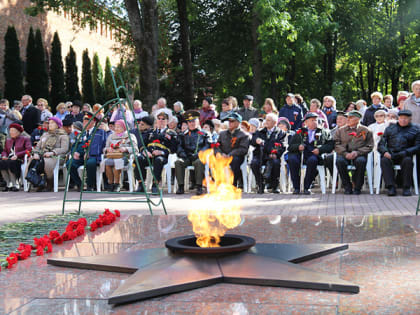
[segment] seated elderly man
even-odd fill
[[[412,112],[408,110],[401,110],[399,113],[398,123],[394,124],[390,124],[385,130],[381,140],[378,146],[378,150],[381,154],[381,168],[386,187],[388,190],[388,196],[393,196],[397,195],[395,182],[393,165],[397,164],[401,165],[401,169],[403,185],[403,196],[411,196],[410,188],[413,181],[412,170],[413,172],[413,165],[412,156],[420,153],[420,129],[418,126],[411,123]]]
[[[176,194],[184,194],[185,168],[188,166],[193,165],[194,169],[196,188],[196,194],[199,195],[203,194],[202,182],[203,182],[205,169],[204,165],[199,159],[198,154],[200,151],[208,149],[211,141],[209,133],[201,129],[199,121],[200,113],[196,111],[187,111],[184,116],[185,121],[188,123],[188,129],[178,135],[178,140],[177,155],[179,158],[175,163],[175,171],[178,184],[179,187]]]
[[[251,168],[255,176],[259,194],[263,194],[265,186],[263,179],[270,185],[273,193],[278,193],[280,192],[278,188],[279,184],[280,166],[280,159],[285,150],[285,142],[286,133],[276,126],[278,118],[277,114],[271,113],[266,115],[265,123],[266,127],[255,132],[252,137],[251,143],[255,148],[253,152],[253,157],[251,163]],[[262,165],[265,165],[264,179],[261,173]]]
[[[367,127],[360,124],[360,120],[362,116],[358,111],[354,110],[348,113],[347,125],[341,128],[336,132],[334,137],[335,145],[335,149],[337,156],[336,165],[342,181],[345,190],[344,194],[353,194],[353,189],[347,167],[351,162],[357,168],[353,176],[353,180],[355,184],[354,193],[357,195],[361,194],[361,189],[363,185],[368,153],[372,151],[374,143],[373,142],[373,136]]]
[[[158,194],[158,185],[161,183],[163,166],[167,163],[169,154],[176,152],[177,142],[177,134],[167,127],[169,115],[163,109],[157,110],[156,119],[156,128],[149,135],[145,142],[146,147],[139,147],[140,153],[138,157],[139,165],[141,173],[139,173],[137,166],[135,169],[135,176],[139,183],[137,192],[144,192],[144,188],[142,181],[146,180],[146,166],[148,166],[150,161],[152,165],[152,169],[155,180],[152,187],[152,194]]]
[[[305,117],[304,123],[305,127],[298,129],[292,138],[289,144],[289,148],[288,162],[294,190],[293,194],[300,194],[300,176],[302,163],[306,165],[306,172],[304,180],[304,194],[308,195],[312,194],[310,188],[317,174],[317,166],[323,163],[321,155],[325,153],[329,153],[333,150],[334,144],[328,129],[318,127],[318,114],[309,111]]]
[[[234,175],[234,185],[236,185],[241,175],[240,167],[243,162],[245,157],[248,152],[249,146],[249,136],[245,132],[241,131],[240,126],[241,121],[242,123],[242,118],[240,114],[235,112],[227,117],[228,121],[228,129],[220,132],[219,136],[218,141],[219,150],[223,156],[228,157],[232,156],[233,158],[230,164],[232,170]]]
[[[84,164],[84,160],[86,159],[87,186],[87,191],[93,191],[96,177],[96,167],[101,161],[101,156],[106,143],[107,136],[104,130],[100,129],[95,129],[98,119],[92,115],[94,114],[89,112],[85,114],[83,121],[83,126],[85,129],[78,139],[73,145],[71,151],[74,157],[67,162],[67,167],[70,167],[70,176],[74,183],[79,189],[83,189],[81,180],[78,173],[78,168]]]

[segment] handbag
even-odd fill
[[[35,159],[31,161],[27,174],[25,178],[29,182],[36,187],[45,187],[46,185],[46,176],[44,173],[44,163],[43,159],[37,160],[36,161]]]
[[[124,156],[123,152],[107,152],[105,156],[105,158],[110,159],[120,159],[124,157]]]

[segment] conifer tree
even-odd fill
[[[19,43],[16,32],[14,26],[9,26],[5,35],[4,65],[3,65],[5,81],[5,86],[4,97],[8,99],[11,105],[14,102],[12,101],[20,99],[24,92],[23,84],[22,65],[20,56]]]
[[[36,63],[36,56],[35,37],[32,26],[30,27],[27,44],[26,51],[26,83],[25,90],[26,94],[32,95],[33,97],[36,89],[36,84],[35,82],[37,78],[37,73],[36,75],[37,68]]]
[[[88,51],[87,49],[83,51],[82,60],[82,98],[84,103],[88,103],[92,105],[95,103],[95,97],[94,99],[92,80],[91,66],[91,62],[89,56]]]
[[[109,57],[106,58],[105,73],[104,85],[105,91],[105,100],[108,101],[116,97],[111,73],[112,69],[111,64]]]
[[[62,57],[61,50],[61,43],[57,32],[55,32],[54,35],[51,47],[51,62],[50,67],[51,89],[51,93],[50,91],[52,109],[54,110],[56,106],[60,102],[66,101],[65,89],[64,80],[64,73]]]
[[[36,75],[37,80],[33,83],[36,88],[35,93],[32,95],[34,100],[34,101],[40,97],[47,99],[49,99],[49,78],[47,68],[45,51],[41,33],[40,29],[37,29],[35,35],[35,60],[37,68]]]
[[[72,46],[70,46],[70,50],[66,57],[65,62],[66,62],[65,85],[66,93],[69,100],[73,101],[81,99],[78,82],[78,76],[76,60],[76,55],[74,50]]]
[[[97,53],[95,53],[93,57],[92,68],[92,76],[94,96],[97,103],[99,103],[103,104],[104,102],[104,90],[103,71],[100,62],[99,57]]]

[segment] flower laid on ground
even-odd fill
[[[117,220],[116,218],[120,217],[120,210],[114,210],[114,213],[107,209],[103,213],[94,221],[89,226],[86,218],[80,218],[76,221],[69,221],[65,230],[62,234],[55,230],[50,231],[48,234],[42,237],[33,239],[33,245],[29,244],[21,243],[16,250],[8,255],[5,260],[1,261],[0,270],[1,272],[1,267],[11,268],[20,260],[24,260],[30,257],[33,251],[38,256],[42,256],[46,253],[52,252],[53,248],[53,244],[56,245],[61,244],[66,241],[72,240],[79,236],[84,235],[88,229],[93,232],[97,229],[110,224]]]

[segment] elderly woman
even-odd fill
[[[316,113],[318,116],[318,124],[327,129],[329,128],[328,120],[326,114],[320,109],[321,107],[321,102],[317,99],[312,99],[310,102],[310,106],[309,110],[305,116],[304,115],[304,120],[308,114],[309,113]]]
[[[262,108],[263,112],[261,116],[265,118],[266,115],[270,113],[274,113],[277,115],[278,115],[278,111],[276,106],[275,105],[274,100],[271,98],[266,98],[264,102],[264,104]]]
[[[65,119],[66,115],[70,114],[69,113],[69,111],[67,111],[67,107],[65,103],[62,102],[58,104],[56,108],[56,112],[55,117],[59,118],[62,122]]]
[[[389,108],[387,109],[392,109],[393,107],[393,96],[391,95],[385,95],[384,98],[384,103],[385,107]]]
[[[31,160],[38,160],[42,157],[44,160],[44,172],[46,176],[47,184],[46,188],[42,187],[38,187],[37,191],[52,191],[53,185],[53,172],[57,162],[57,159],[61,159],[60,163],[64,164],[64,159],[69,150],[69,137],[63,127],[62,121],[57,117],[50,117],[49,120],[48,131],[43,134],[32,152],[33,155]]]
[[[138,152],[137,140],[135,135],[127,133],[125,122],[122,120],[117,120],[115,123],[114,132],[107,138],[105,150],[105,161],[104,159],[105,170],[108,182],[108,190],[111,191],[119,192],[121,188],[120,181],[121,171],[128,163],[128,154],[137,154]],[[135,151],[133,153],[133,147]],[[131,145],[131,141],[133,145]]]
[[[181,129],[181,125],[184,120],[184,118],[183,116],[185,112],[183,107],[184,107],[182,102],[180,101],[178,101],[173,104],[173,114],[178,120],[178,128]]]
[[[19,178],[21,174],[21,165],[24,159],[26,153],[31,150],[31,142],[29,137],[25,137],[21,135],[24,130],[22,126],[16,123],[12,123],[9,127],[9,134],[10,138],[6,140],[5,146],[1,155],[0,166],[0,170],[3,178],[6,182],[6,186],[2,191],[19,191]]]
[[[221,108],[222,109],[221,112],[219,113],[218,120],[219,118],[222,122],[223,121],[232,113],[233,113],[233,106],[231,102],[230,102],[228,98],[226,98],[222,101]]]
[[[44,121],[50,117],[54,116],[53,115],[48,109],[48,102],[47,100],[43,98],[39,98],[37,101],[37,108],[41,113],[40,121]]]
[[[367,102],[365,100],[361,99],[359,100],[354,104],[356,104],[356,108],[362,115],[363,116],[367,108]]]
[[[133,103],[133,114],[136,120],[139,120],[144,117],[148,116],[148,112],[144,110],[143,110],[142,106],[142,102],[140,100],[136,99]]]

